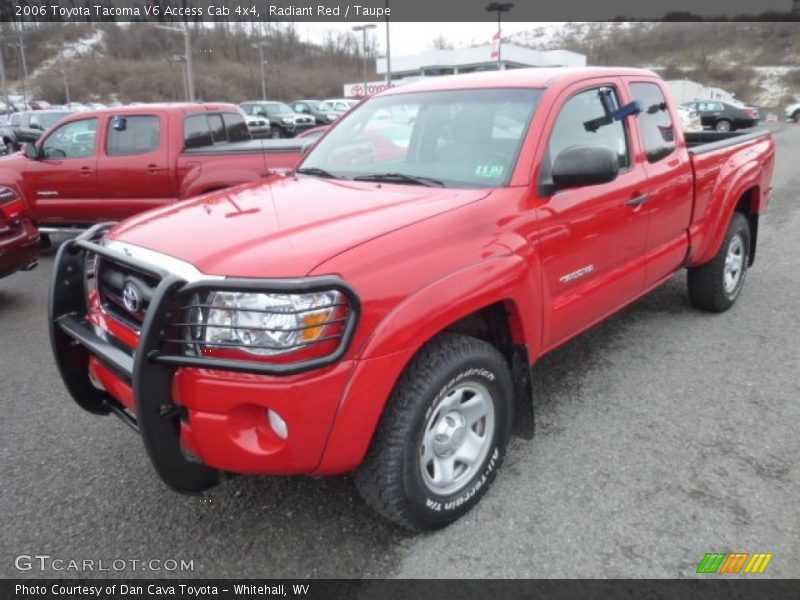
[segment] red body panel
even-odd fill
[[[301,156],[298,151],[262,151],[226,153],[224,147],[217,152],[187,153],[184,148],[183,120],[186,116],[212,110],[238,110],[230,105],[200,104],[166,104],[137,106],[77,113],[60,121],[59,125],[87,119],[97,119],[95,154],[85,158],[32,160],[20,152],[0,160],[0,185],[13,186],[27,198],[33,220],[40,225],[88,224],[125,218],[151,208],[171,203],[210,191],[259,180],[271,174],[292,168]],[[160,138],[158,148],[150,152],[126,156],[108,156],[104,143],[111,119],[117,116],[158,116],[160,120]],[[36,143],[40,148],[55,130],[51,130]]]
[[[572,94],[592,85],[615,86],[623,103],[631,101],[628,82],[656,83],[666,93],[660,79],[646,71],[618,69],[537,69],[429,80],[384,92],[389,95],[416,90],[512,86],[546,88],[525,139],[508,187],[486,190],[447,189],[325,180],[311,177],[275,177],[261,183],[223,191],[131,218],[110,232],[112,238],[179,258],[210,275],[270,278],[336,274],[352,285],[361,300],[362,314],[348,351],[339,364],[287,378],[183,368],[174,376],[173,399],[190,411],[183,442],[209,465],[232,471],[255,473],[334,473],[354,468],[362,460],[395,382],[415,353],[429,339],[463,317],[493,304],[505,308],[514,342],[526,346],[531,362],[647,292],[684,266],[706,262],[717,252],[732,212],[745,194],[752,194],[751,213],[765,210],[774,160],[774,143],[765,136],[692,157],[679,128],[675,130],[676,149],[665,159],[649,164],[636,117],[626,117],[632,166],[610,183],[541,195],[537,183],[548,137],[561,107]],[[135,345],[135,331],[112,329],[111,320],[95,302],[91,318],[96,325]],[[288,423],[289,440],[279,440],[266,425],[265,409],[274,408]],[[126,392],[96,373],[108,390],[127,406]],[[187,180],[194,166],[178,160],[182,180]],[[648,203],[631,207],[628,201],[647,194]],[[674,124],[680,122],[671,106]]]

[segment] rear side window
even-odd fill
[[[111,117],[108,124],[106,146],[106,155],[111,156],[128,156],[148,153],[157,150],[160,144],[160,118],[154,115],[146,116],[138,116]]]
[[[604,88],[595,88],[578,93],[567,101],[561,110],[554,127],[549,144],[549,153],[551,166],[559,152],[573,146],[604,146],[613,150],[618,156],[620,169],[624,169],[630,166],[629,149],[626,130],[623,121],[613,121],[595,128],[586,125],[593,120],[604,117],[606,113],[601,98],[601,92],[610,90],[619,106],[619,100],[614,88]]]
[[[233,142],[243,141],[252,139],[250,133],[244,118],[239,113],[223,113],[223,117],[228,141]]]
[[[638,117],[642,134],[644,146],[647,158],[650,163],[656,162],[670,155],[675,149],[675,133],[674,126],[667,102],[659,86],[653,83],[633,83],[630,87],[634,99],[639,102],[642,110]]]
[[[242,114],[236,113],[212,113],[206,114],[193,115],[185,118],[184,123],[184,137],[186,149],[197,148],[252,139]]]

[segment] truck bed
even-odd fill
[[[712,131],[694,132],[685,132],[684,137],[690,154],[697,155],[706,153],[736,145],[748,141],[771,135],[769,131],[762,128],[727,132],[716,132]]]

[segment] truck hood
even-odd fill
[[[322,262],[346,250],[400,228],[478,200],[488,195],[489,190],[444,189],[415,186],[353,182],[305,177],[280,177],[267,182],[224,190],[138,215],[119,224],[109,234],[110,238],[166,254],[190,263],[206,274],[245,277],[297,277],[306,275]]]

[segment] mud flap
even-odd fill
[[[169,299],[185,282],[173,276],[169,276],[162,280],[155,292],[142,327],[142,334],[135,355],[133,370],[133,384],[137,421],[142,439],[151,462],[161,478],[170,488],[181,493],[198,494],[216,485],[221,481],[220,472],[186,458],[180,444],[180,414],[172,403],[172,384],[175,368],[153,362],[150,358],[157,349],[162,329],[170,309]]]
[[[512,376],[515,398],[515,406],[513,434],[528,441],[534,437],[535,426],[531,372],[527,351],[524,346],[516,346],[512,356]]]

